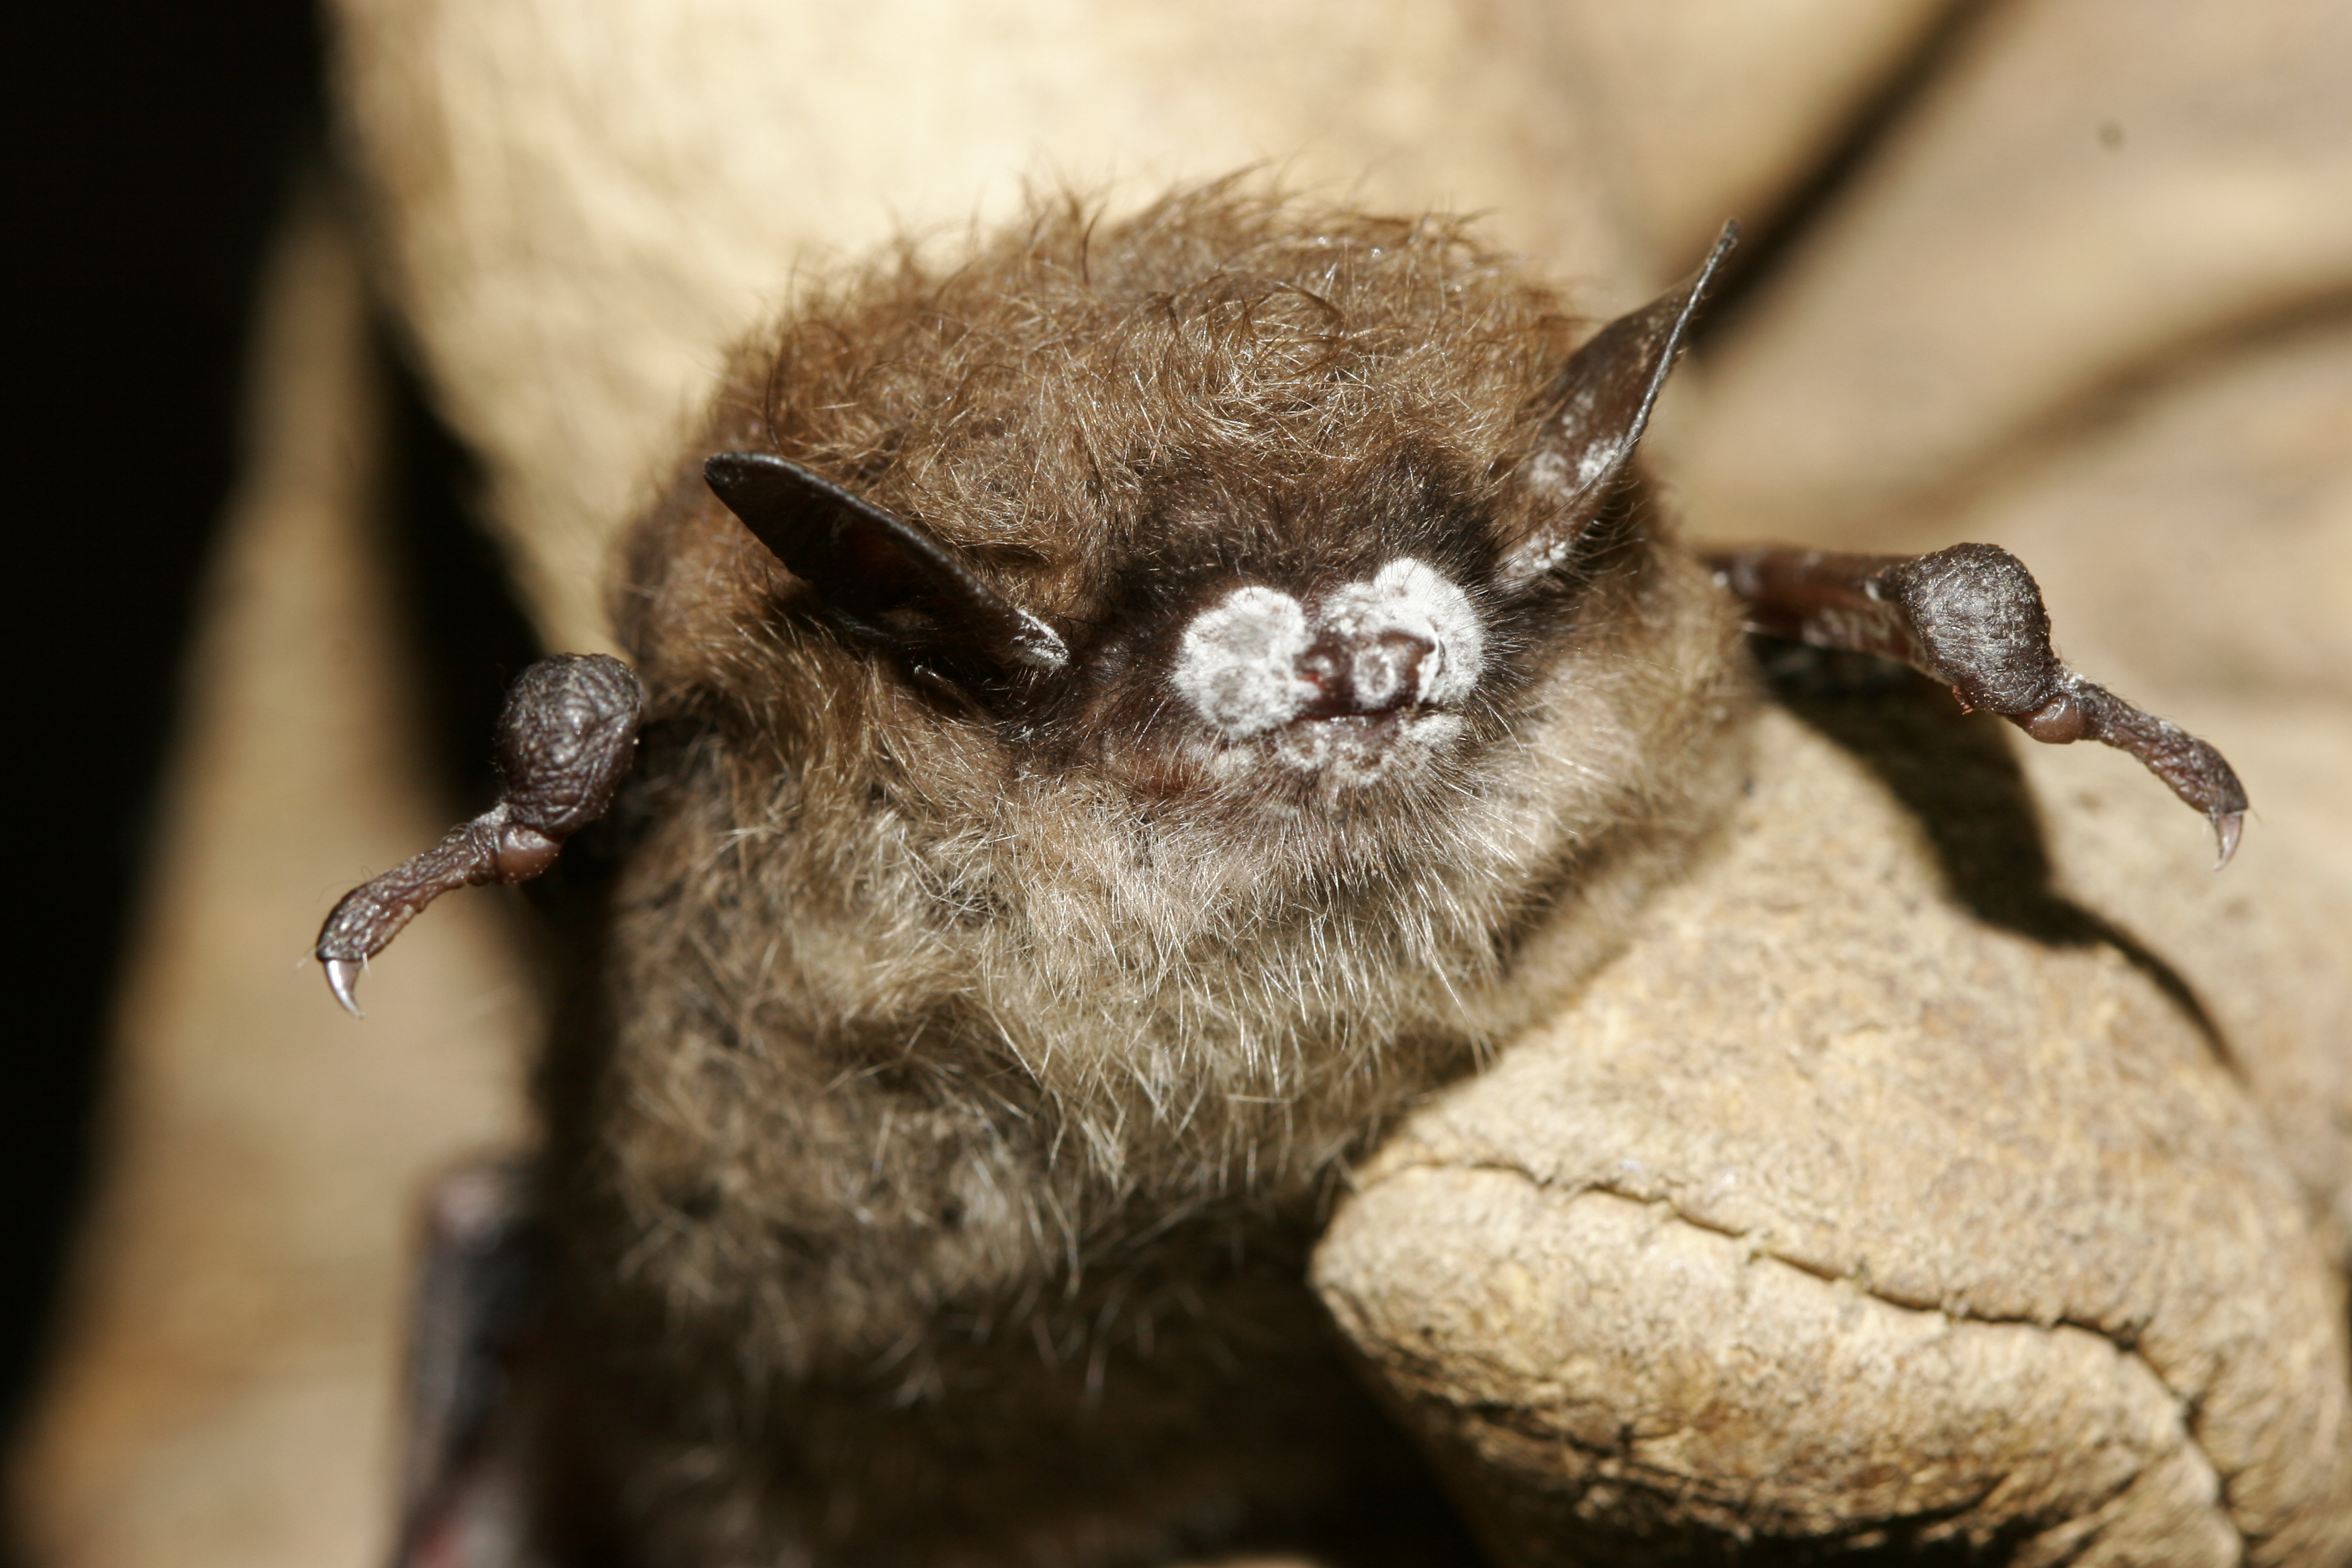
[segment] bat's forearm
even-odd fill
[[[2056,658],[2050,642],[2050,621],[2037,585],[2021,561],[1996,545],[1963,544],[1919,556],[1885,556],[1765,547],[1703,553],[1718,582],[1739,598],[1750,630],[1827,647],[1899,659],[1950,687],[1963,706],[1998,713],[2044,743],[2095,741],[2132,753],[2213,825],[2223,864],[2234,851],[2249,802],[2233,771],[2217,749],[2074,672]]]
[[[634,674],[618,659],[600,656],[559,656],[533,664],[515,681],[500,720],[497,754],[505,788],[493,808],[450,832],[436,846],[354,889],[339,901],[323,924],[314,949],[337,999],[356,1016],[355,982],[365,962],[382,951],[415,915],[440,895],[460,887],[530,879],[552,866],[566,837],[602,815],[634,758],[643,695]]]

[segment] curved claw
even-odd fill
[[[498,763],[506,787],[492,809],[448,832],[437,845],[347,892],[322,922],[314,948],[335,999],[355,1018],[363,1016],[354,994],[368,958],[381,952],[415,916],[439,896],[460,887],[523,881],[541,874],[554,861],[565,838],[603,815],[635,756],[643,695],[635,676],[618,659],[597,655],[551,657],[528,668],[511,688],[499,724]]]
[[[2211,818],[2217,840],[2218,857],[2215,867],[2217,871],[2226,867],[2233,857],[2241,837],[2244,816],[2243,811],[2215,812]]]
[[[351,1016],[362,1020],[365,1016],[356,1001],[354,986],[364,968],[363,963],[336,958],[321,960],[327,981],[335,998]]]

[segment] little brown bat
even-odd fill
[[[667,491],[631,531],[615,616],[631,659],[550,659],[519,681],[502,727],[500,805],[337,906],[317,951],[347,1005],[359,966],[441,889],[535,875],[608,804],[593,916],[578,925],[541,1079],[546,1144],[530,1175],[474,1174],[446,1194],[420,1316],[404,1563],[1110,1564],[1301,1542],[1344,1560],[1417,1560],[1453,1552],[1428,1480],[1354,1379],[1303,1278],[1334,1183],[1401,1110],[1507,1044],[1612,953],[1646,890],[1675,872],[1739,787],[1750,629],[1902,658],[2046,742],[2094,737],[2135,751],[2233,844],[2245,799],[2218,753],[2057,664],[2038,592],[2013,557],[1980,545],[1915,559],[1680,551],[1631,458],[1732,230],[1692,281],[1588,336],[1553,293],[1442,218],[1373,217],[1223,185],[1177,195],[1117,223],[1076,204],[1045,207],[946,269],[899,254],[812,297],[742,353]]]

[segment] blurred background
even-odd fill
[[[12,247],[21,308],[9,313],[14,362],[29,371],[13,426],[20,629],[19,757],[43,759],[22,777],[37,826],[12,857],[25,934],[16,941],[13,990],[30,1015],[17,1028],[0,1145],[8,1196],[0,1209],[0,1339],[8,1428],[16,1429],[52,1327],[59,1270],[88,1185],[106,1028],[138,874],[153,842],[158,772],[175,710],[196,587],[236,471],[241,378],[262,258],[299,168],[322,148],[318,18],[304,0],[229,0],[200,8],[141,0],[99,0],[25,14],[11,71],[18,241]]]
[[[2352,1207],[2352,1015],[2341,959],[2352,931],[2352,12],[2336,0],[1318,0],[808,5],[776,0],[338,0],[329,20],[298,0],[97,1],[19,20],[20,363],[34,366],[16,457],[34,827],[16,861],[27,927],[5,1132],[5,1373],[13,1458],[5,1550],[59,1565],[353,1565],[377,1557],[389,1506],[400,1310],[420,1184],[454,1157],[525,1136],[520,1079],[536,1011],[514,909],[488,893],[447,901],[371,977],[364,1028],[336,1014],[303,953],[335,894],[486,802],[485,742],[504,681],[541,647],[595,647],[603,552],[732,340],[782,296],[794,260],[1003,213],[1038,174],[1138,191],[1259,161],[1379,205],[1470,208],[1602,314],[1647,298],[1735,214],[1749,235],[1650,444],[1696,534],[1892,550],[1990,538],[2034,565],[2074,663],[2223,744],[2252,785],[2258,811],[2231,887],[2270,890],[2286,986],[2221,1021],[2278,1071],[2262,1092],[2341,1249]],[[2144,909],[2150,941],[2189,953],[2198,934]]]
[[[223,599],[221,542],[255,450],[255,346],[292,206],[336,197],[318,11],[304,0],[223,0],[203,6],[99,0],[26,14],[12,57],[20,240],[13,248],[24,308],[11,314],[12,360],[30,371],[10,441],[17,471],[20,757],[42,759],[20,785],[33,828],[11,858],[23,929],[11,964],[22,1009],[8,1092],[1,1098],[0,1415],[14,1447],[58,1343],[73,1329],[75,1239],[100,1191],[101,1154],[125,1108],[110,1079],[132,954],[153,924],[155,867],[173,825],[167,757],[188,742],[192,660],[205,605]],[[378,502],[384,550],[376,578],[423,695],[415,710],[428,795],[436,811],[488,787],[482,742],[508,677],[536,652],[479,519],[472,461],[428,407],[385,321],[366,320],[382,374],[389,482]],[[184,1318],[192,1303],[167,1288],[132,1308],[146,1321]],[[13,1489],[0,1536],[0,1562],[26,1561]],[[299,928],[276,932],[271,951],[289,976],[305,951]],[[139,1378],[161,1397],[169,1380]]]

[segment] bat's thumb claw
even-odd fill
[[[354,985],[364,966],[362,963],[338,958],[325,958],[322,963],[328,984],[336,999],[349,1014],[356,1019],[363,1018],[364,1015],[356,1000]]]
[[[2218,856],[2215,869],[2220,870],[2230,863],[2239,844],[2243,825],[2243,812],[2216,812],[2211,819],[2217,839]]]

